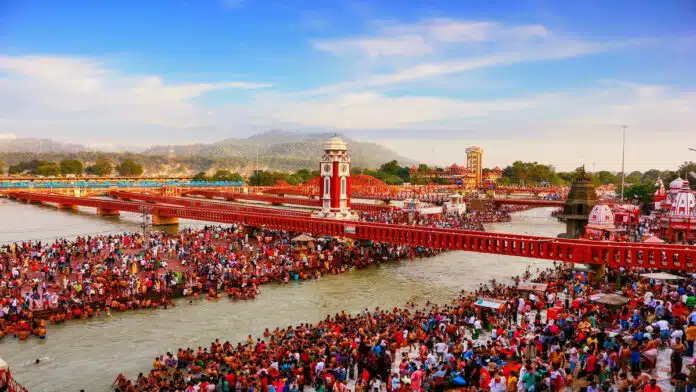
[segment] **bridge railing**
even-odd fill
[[[316,235],[343,236],[359,239],[445,249],[470,251],[522,257],[527,257],[577,263],[604,264],[612,267],[673,269],[687,271],[695,271],[696,247],[685,245],[630,243],[619,243],[600,241],[563,239],[547,237],[480,232],[451,229],[444,229],[366,222],[350,222],[306,217],[286,216],[275,213],[253,213],[219,209],[156,205],[142,203],[106,200],[21,192],[10,192],[10,196],[22,199],[63,204],[70,204],[124,211],[149,213],[155,215],[223,223],[238,223],[256,227],[310,233]]]

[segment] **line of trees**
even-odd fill
[[[141,176],[144,170],[142,164],[138,163],[131,159],[125,159],[116,166],[113,165],[111,161],[105,158],[97,158],[94,164],[85,168],[81,160],[73,159],[66,159],[56,162],[35,159],[33,160],[20,162],[14,165],[10,165],[8,169],[8,174],[13,175],[25,174],[43,176],[47,177],[54,176],[66,176],[73,175],[78,176],[84,173],[99,176],[107,176],[111,175],[115,172],[122,176]],[[0,172],[4,172],[1,164],[0,166]]]
[[[531,162],[516,161],[503,169],[503,176],[498,183],[502,185],[528,185],[544,183],[552,185],[567,185],[573,182],[579,174],[580,168],[570,172],[556,172],[554,166]],[[644,172],[636,171],[625,174],[624,183],[629,184],[648,184],[652,185],[660,178],[667,183],[681,176],[685,176],[696,171],[696,162],[684,162],[675,171],[651,169]],[[615,173],[608,171],[599,171],[597,172],[587,172],[588,177],[594,185],[602,185],[613,184],[619,186],[621,182],[621,173]],[[696,181],[691,181],[691,186],[696,190]]]

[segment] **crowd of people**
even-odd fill
[[[540,272],[532,280],[529,272],[506,285],[494,281],[469,294],[464,293],[449,305],[426,304],[425,308],[408,303],[404,308],[366,310],[356,315],[337,313],[317,323],[266,330],[263,337],[236,343],[217,340],[208,347],[182,348],[154,359],[153,369],[131,381],[121,374],[113,383],[118,391],[173,391],[298,392],[312,387],[315,391],[398,392],[440,391],[453,387],[471,391],[512,392],[568,391],[607,392],[631,391],[658,392],[665,386],[680,392],[692,390],[696,385],[696,368],[689,363],[696,337],[696,276],[685,276],[680,280],[658,281],[641,277],[637,271],[610,271],[602,277],[558,267]],[[627,303],[618,307],[602,303],[603,294],[618,292]],[[658,363],[666,356],[671,369],[661,375]]]
[[[360,219],[364,221],[394,224],[400,224],[440,228],[449,228],[478,231],[485,231],[484,224],[493,223],[509,222],[511,219],[511,209],[503,207],[499,209],[494,209],[483,211],[471,211],[463,214],[455,213],[436,213],[426,214],[415,211],[411,212],[402,210],[395,209],[390,211],[383,211],[378,213],[360,214]]]
[[[176,296],[203,296],[214,301],[225,295],[239,299],[249,299],[258,294],[260,284],[309,279],[329,273],[337,273],[381,262],[434,255],[438,252],[432,249],[328,238],[294,241],[290,232],[251,229],[243,226],[232,225],[225,227],[206,227],[200,230],[183,230],[176,234],[152,231],[146,239],[140,232],[56,240],[49,243],[27,241],[0,247],[0,337],[13,334],[24,340],[33,334],[42,338],[46,337],[46,319],[53,324],[74,318],[85,318],[137,308],[152,308],[173,306],[172,298]]]

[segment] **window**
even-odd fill
[[[344,176],[341,180],[341,195],[345,195],[346,193],[346,179]]]
[[[329,195],[330,193],[329,189],[330,185],[329,177],[325,177],[324,184],[324,193],[325,195]]]

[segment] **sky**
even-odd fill
[[[696,119],[696,1],[611,0],[424,1],[178,0],[119,1],[83,0],[58,1],[0,0],[0,138],[39,137],[94,146],[207,143],[231,137],[244,137],[271,129],[307,132],[335,132],[353,139],[378,142],[411,159],[438,165],[465,162],[465,148],[474,144],[484,148],[484,167],[505,166],[515,160],[532,160],[551,164],[563,171],[585,164],[588,169],[617,171],[621,169],[622,125],[626,126],[625,170],[674,169],[683,161],[696,159]]]

